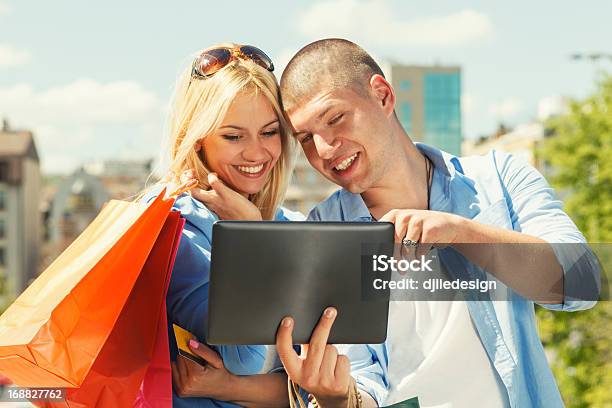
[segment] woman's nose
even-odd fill
[[[249,143],[245,148],[242,153],[243,158],[248,161],[254,162],[268,160],[268,153],[263,143],[259,140],[254,140]]]

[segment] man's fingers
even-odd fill
[[[408,230],[408,225],[410,221],[410,217],[406,215],[400,215],[395,218],[394,224],[395,230],[395,242],[401,243],[406,234]]]
[[[289,377],[296,382],[300,381],[302,365],[302,361],[293,348],[292,337],[292,332],[294,323],[292,318],[286,317],[282,320],[277,332],[276,341],[276,346],[277,352]]]
[[[331,329],[337,315],[337,310],[332,307],[328,307],[324,312],[313,332],[310,340],[307,359],[305,361],[307,371],[314,370],[318,371],[322,361]]]
[[[407,223],[406,233],[402,240],[403,253],[406,254],[405,258],[410,259],[415,259],[417,255],[417,250],[420,246],[422,229],[423,221],[417,218],[411,218]],[[418,243],[415,245],[410,245],[406,248],[404,247],[403,240],[414,243]]]
[[[396,215],[398,210],[392,210],[388,212],[379,219],[380,222],[390,222],[394,223]]]
[[[223,361],[219,354],[205,344],[199,343],[196,339],[191,339],[188,344],[191,350],[197,355],[204,359],[208,364],[216,369],[219,369],[224,367]]]

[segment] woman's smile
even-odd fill
[[[232,166],[244,177],[253,178],[258,178],[266,174],[269,166],[270,161],[266,161],[258,164],[240,165],[236,165]]]

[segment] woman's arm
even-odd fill
[[[231,402],[248,408],[283,407],[288,407],[287,378],[285,372],[245,376],[234,375],[226,369],[219,354],[205,345],[192,340],[189,345],[193,353],[201,357],[207,362],[206,367],[180,356],[172,366],[174,389],[180,397],[202,397]]]

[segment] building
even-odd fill
[[[396,93],[396,112],[402,125],[413,141],[421,142],[435,146],[452,154],[460,155],[462,138],[461,103],[461,68],[456,66],[416,66],[391,63],[385,65],[385,71]]]
[[[309,164],[300,147],[298,147],[298,154],[290,185],[286,194],[283,206],[295,211],[300,211],[306,216],[314,206],[328,197],[331,193],[339,188],[339,187],[325,178]]]
[[[513,129],[508,129],[502,126],[499,131],[490,137],[476,140],[466,140],[463,144],[463,154],[467,156],[470,155],[482,155],[487,153],[493,149],[513,154],[518,159],[530,164],[544,174],[548,174],[550,170],[546,166],[546,165],[536,154],[538,148],[545,138],[545,129],[542,123],[535,122],[520,125]]]
[[[53,260],[79,236],[98,214],[105,203],[111,199],[132,200],[144,187],[151,174],[153,160],[107,160],[89,163],[78,169],[68,177],[62,177],[53,181],[53,185],[47,185],[43,191],[46,198],[42,205],[45,223],[45,242],[43,247],[41,265],[44,270]]]
[[[19,294],[37,274],[38,270],[41,219],[39,211],[40,171],[38,155],[32,132],[26,131],[15,131],[10,128],[8,122],[4,119],[0,134],[0,285],[5,291],[4,296],[11,298]]]

